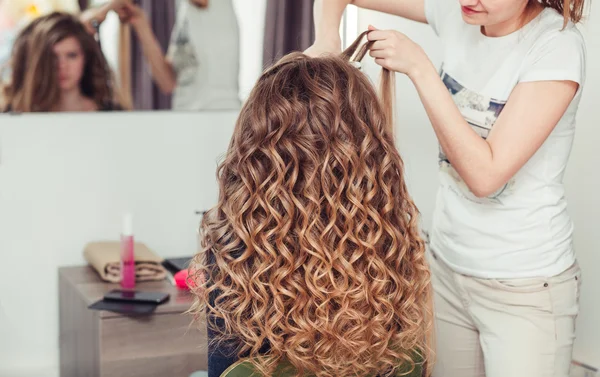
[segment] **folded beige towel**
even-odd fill
[[[84,257],[89,264],[97,271],[102,279],[109,282],[116,283],[121,281],[120,270],[120,265],[121,243],[108,241],[106,242],[92,242],[85,246],[84,253]],[[157,255],[144,244],[136,242],[134,245],[134,250],[136,270],[136,281],[164,280],[166,276],[166,270],[160,263],[164,260]]]

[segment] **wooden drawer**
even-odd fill
[[[191,316],[179,313],[159,314],[146,317],[135,318],[121,317],[107,318],[102,321],[100,331],[100,364],[101,376],[110,377],[126,377],[143,376],[136,371],[144,371],[143,377],[157,376],[188,377],[192,372],[207,369],[207,341],[205,328],[191,327]]]
[[[59,269],[60,355],[60,377],[188,377],[194,372],[207,369],[207,343],[205,319],[200,320],[205,325],[191,327],[191,315],[184,314],[190,307],[194,299],[190,294],[179,290],[165,281],[142,283],[138,285],[140,290],[165,292],[170,294],[170,301],[159,306],[153,314],[147,316],[127,317],[113,312],[90,310],[88,306],[102,298],[105,293],[119,286],[102,282],[95,271],[89,267],[64,267]]]

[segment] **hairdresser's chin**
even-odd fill
[[[201,8],[205,8],[208,7],[209,0],[189,0],[192,4]]]

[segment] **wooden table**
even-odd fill
[[[117,285],[103,282],[91,267],[59,267],[60,377],[188,377],[193,372],[207,369],[207,351],[206,325],[191,324],[191,315],[183,313],[190,307],[193,300],[189,292],[179,290],[167,281],[137,283],[136,290],[168,292],[170,297],[169,301],[157,307],[152,315],[129,317],[114,312],[90,310],[88,306],[102,298],[109,290],[121,288]]]

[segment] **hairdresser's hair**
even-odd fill
[[[279,363],[290,363],[298,375],[335,376],[360,376],[389,375],[429,365],[432,318],[430,276],[418,227],[419,213],[407,191],[403,171],[403,162],[396,148],[392,133],[390,72],[383,72],[387,102],[380,100],[367,76],[349,62],[364,34],[350,48],[339,56],[310,57],[298,52],[287,55],[262,74],[242,109],[227,153],[217,172],[220,194],[217,206],[206,213],[201,224],[201,250],[196,256],[190,270],[196,301],[191,311],[201,323],[207,311],[209,326],[217,332],[216,344],[230,349],[233,344],[239,357],[249,357],[262,374],[269,375]],[[219,332],[216,320],[224,324],[224,331]],[[358,53],[360,59],[366,50],[364,45]],[[260,353],[264,345],[269,345],[267,353]]]
[[[113,81],[112,73],[96,40],[86,30],[82,23],[73,15],[61,12],[54,12],[35,20],[20,32],[13,46],[10,64],[10,81],[2,87],[3,108],[18,112],[45,112],[54,110],[60,98],[56,60],[53,49],[56,44],[69,37],[75,37],[81,45],[85,59],[85,66],[80,85],[83,94],[93,100],[101,110],[117,105],[116,95],[110,86]]]
[[[562,15],[564,19],[564,27],[570,21],[574,23],[579,23],[582,19],[585,6],[585,0],[539,0],[540,3],[545,7],[554,9]],[[531,3],[538,0],[530,0],[530,4]]]

